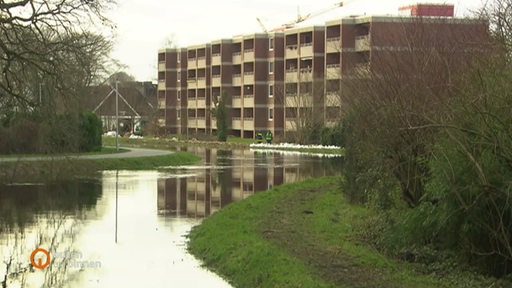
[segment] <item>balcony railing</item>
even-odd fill
[[[370,35],[360,35],[362,36],[357,36],[355,39],[355,49],[357,52],[364,51],[369,51],[370,49]]]

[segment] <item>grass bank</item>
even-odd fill
[[[137,139],[123,138],[119,138],[119,142],[122,147],[149,148],[160,149],[176,149],[181,147],[198,146],[209,148],[228,149],[247,149],[251,148],[251,144],[257,144],[257,140],[244,138],[229,136],[226,142],[221,142],[214,140],[209,140],[185,139],[180,134],[179,137],[168,137],[160,138],[146,137]],[[305,146],[300,148],[285,145],[283,146],[275,146],[271,147],[259,146],[253,148],[264,150],[294,151],[303,153],[322,154],[344,155],[344,149],[313,148]],[[103,145],[110,146],[115,146],[115,137],[103,137]]]
[[[491,283],[466,282],[463,274],[452,278],[460,278],[460,281],[447,281],[424,274],[420,266],[387,258],[364,243],[362,236],[371,218],[376,216],[372,211],[365,208],[348,204],[343,198],[338,187],[339,179],[331,177],[306,180],[302,182],[279,186],[269,191],[258,193],[245,200],[233,203],[206,219],[190,233],[189,249],[191,253],[202,260],[205,266],[223,276],[235,287],[487,287]]]
[[[27,182],[40,182],[53,181],[78,176],[88,176],[102,170],[142,170],[157,169],[168,166],[177,166],[191,164],[198,162],[201,158],[190,153],[184,152],[177,152],[169,155],[160,156],[129,158],[82,159],[77,159],[72,157],[63,159],[59,158],[40,161],[23,161],[23,159],[13,162],[0,162],[0,183]]]
[[[133,138],[133,139],[122,137],[119,138],[120,147],[150,148],[157,149],[173,149],[192,146],[199,146],[209,148],[221,148],[225,149],[242,148],[248,148],[250,144],[255,142],[253,140],[233,137],[228,137],[227,142],[221,142],[212,140],[210,141],[191,139],[186,139],[175,137],[163,137],[161,138],[148,136],[143,138]],[[115,137],[103,137],[103,145],[108,146],[115,146]]]

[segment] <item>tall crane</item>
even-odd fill
[[[296,19],[290,22],[284,24],[279,27],[270,30],[270,32],[279,32],[295,27],[296,24],[303,22],[309,19],[320,15],[340,7],[344,6],[344,2],[337,2],[333,5],[316,11],[303,15],[301,15],[300,11],[298,11]],[[257,18],[257,20],[260,25],[265,33],[268,33],[268,31],[260,19],[261,18]]]
[[[264,33],[268,33],[268,31],[263,23],[260,18],[256,17],[258,18],[256,18],[258,22]]]

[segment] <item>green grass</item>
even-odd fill
[[[223,276],[235,287],[459,287],[417,272],[417,266],[387,258],[364,243],[360,236],[361,229],[367,228],[366,224],[368,219],[376,216],[373,211],[362,207],[348,204],[340,194],[338,186],[339,179],[332,177],[306,180],[302,182],[283,185],[266,192],[260,192],[244,200],[230,204],[203,221],[201,225],[194,227],[190,234],[189,249],[193,255],[203,260],[205,266]]]
[[[21,182],[40,182],[53,181],[61,179],[67,179],[71,177],[92,175],[98,171],[105,170],[138,170],[165,169],[162,167],[188,165],[198,162],[201,158],[193,154],[186,152],[176,152],[172,154],[160,156],[129,158],[84,159],[51,159],[43,161],[27,161],[5,162],[0,162],[0,183]]]
[[[83,165],[93,167],[97,170],[142,170],[157,169],[169,166],[178,166],[192,164],[200,160],[201,158],[190,153],[184,152],[176,152],[172,154],[160,156],[129,158],[122,158],[90,159],[78,160]]]
[[[244,138],[232,136],[228,136],[227,141],[228,143],[232,143],[245,144],[249,145],[253,143],[256,143],[256,140],[251,138]]]
[[[272,192],[260,193],[253,196],[247,201],[241,201],[229,205],[203,221],[201,225],[194,228],[190,234],[189,248],[192,253],[204,260],[206,266],[226,277],[235,287],[326,287],[330,286],[320,276],[309,269],[308,265],[292,257],[277,246],[265,241],[259,230],[260,219],[280,198],[279,190],[288,188],[276,188]]]

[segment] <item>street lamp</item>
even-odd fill
[[[119,121],[118,104],[119,94],[118,89],[118,85],[119,81],[116,81],[116,87],[115,85],[116,93],[116,102],[115,100],[116,106],[116,142],[116,151],[119,151],[119,142],[118,138],[119,132]]]

